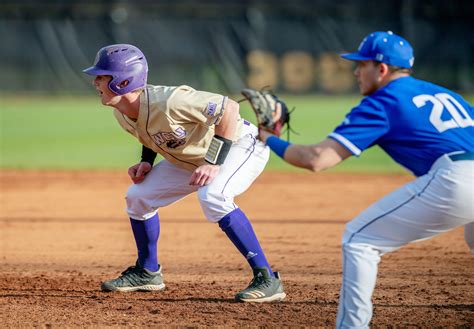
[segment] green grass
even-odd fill
[[[0,122],[1,126],[0,145],[0,168],[62,169],[88,169],[127,168],[138,160],[141,147],[133,137],[121,129],[113,116],[111,108],[102,106],[98,98],[91,96],[67,96],[52,97],[30,96],[9,96],[2,95],[0,99]],[[359,102],[360,96],[315,96],[289,96],[283,97],[290,106],[297,107],[292,117],[292,127],[300,134],[291,136],[292,142],[310,144],[324,139],[343,119],[346,113]],[[363,153],[359,158],[352,157],[332,170],[359,172],[403,172],[402,168],[396,164],[379,148],[375,147]],[[302,170],[290,166],[273,154],[267,168],[277,170]],[[254,117],[247,103],[242,105],[241,115],[255,122]]]
[[[134,162],[139,156],[140,147],[132,136],[123,132],[114,119],[111,108],[101,106],[98,98],[88,97],[6,97],[1,103],[0,117],[1,121],[1,167],[20,168],[41,168],[45,169],[58,168],[77,169],[90,168],[123,168]]]

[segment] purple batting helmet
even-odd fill
[[[116,44],[101,48],[98,52],[93,66],[83,70],[84,73],[95,76],[100,75],[110,75],[112,78],[109,84],[109,89],[117,95],[122,95],[146,86],[148,66],[145,56],[137,47],[127,44]],[[121,83],[127,79],[128,83],[125,87],[120,87]]]

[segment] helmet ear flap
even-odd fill
[[[125,88],[130,85],[130,84],[133,80],[133,76],[126,79],[118,79],[121,77],[115,77],[110,81],[108,86],[111,91],[117,94],[123,94],[127,92],[124,92]]]

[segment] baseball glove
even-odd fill
[[[243,89],[241,92],[245,99],[249,101],[254,112],[257,118],[257,122],[260,129],[263,129],[279,137],[284,126],[287,125],[288,134],[290,130],[289,124],[290,118],[290,113],[285,103],[278,98],[278,97],[268,90],[263,90],[259,91],[251,89]],[[279,104],[282,106],[277,106]]]

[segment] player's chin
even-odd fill
[[[360,94],[364,96],[367,96],[373,93],[375,90],[372,88],[365,87],[361,85],[359,85]]]
[[[99,96],[100,99],[102,104],[105,105],[106,101],[107,103],[107,99],[104,94],[104,93],[99,92],[98,96]]]
[[[113,99],[109,97],[102,95],[101,96],[101,101],[103,105],[109,106],[113,106],[114,104]]]

